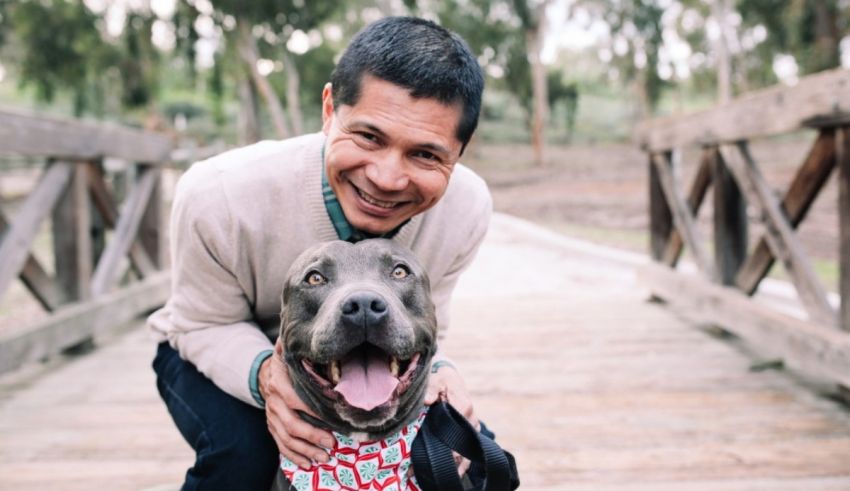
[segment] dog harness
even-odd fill
[[[413,442],[427,414],[427,408],[423,408],[419,417],[396,433],[380,441],[368,442],[358,442],[347,436],[333,432],[336,441],[334,447],[329,452],[330,460],[324,464],[316,463],[308,470],[303,469],[281,455],[280,469],[296,491],[342,490],[347,491],[355,490],[420,491],[412,472],[408,472],[411,466],[411,450]]]

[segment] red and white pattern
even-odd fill
[[[383,440],[375,442],[358,442],[351,438],[338,433],[333,433],[336,440],[334,448],[329,450],[330,458],[328,463],[324,464],[315,463],[311,469],[305,470],[282,456],[280,468],[294,488],[299,491],[340,490],[346,491],[359,490],[380,491],[420,491],[412,472],[408,472],[411,465],[411,446],[428,411],[424,408],[418,418],[395,434]]]

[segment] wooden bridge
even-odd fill
[[[848,385],[847,307],[837,306],[814,275],[793,231],[833,168],[841,180],[842,281],[838,299],[847,299],[850,245],[846,114],[850,113],[850,75],[837,71],[802,80],[795,88],[773,89],[702,115],[649,123],[638,135],[650,155],[652,255],[629,254],[570,239],[509,216],[497,214],[477,260],[458,285],[446,349],[463,370],[480,414],[518,458],[524,489],[655,490],[850,490],[850,414],[839,389]],[[192,457],[159,401],[150,364],[155,347],[140,328],[99,343],[107,326],[121,324],[165,298],[168,273],[157,272],[161,251],[144,240],[153,229],[158,181],[149,177],[167,157],[167,143],[157,155],[121,154],[132,172],[99,179],[104,157],[134,145],[88,147],[71,152],[58,144],[57,122],[0,114],[0,152],[46,157],[44,178],[8,222],[0,247],[0,287],[19,277],[53,315],[37,326],[0,336],[0,452],[0,489],[176,489]],[[821,135],[781,202],[764,183],[743,142],[756,136],[794,130],[805,124],[816,125]],[[50,270],[30,247],[38,224],[52,213],[56,236],[69,238],[76,268]],[[702,144],[706,150],[689,195],[679,189],[677,147]],[[711,256],[695,216],[711,182],[715,190],[715,257]],[[762,278],[774,256],[784,262],[800,296]],[[766,222],[764,244],[744,236],[745,202]],[[107,129],[88,127],[86,136],[65,142],[120,142],[96,136]],[[93,343],[98,347],[82,356],[55,355],[70,347]],[[692,253],[695,265],[678,264],[683,245]],[[55,203],[77,211],[65,222]],[[105,236],[101,247],[84,231]],[[132,132],[131,143],[150,136]],[[63,340],[65,329],[78,333]],[[749,297],[758,288],[758,302]]]

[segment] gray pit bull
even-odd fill
[[[389,240],[373,239],[353,244],[341,241],[328,242],[312,247],[299,256],[290,268],[284,288],[280,335],[284,349],[284,356],[295,391],[328,429],[363,440],[375,441],[397,432],[420,414],[428,378],[430,362],[436,350],[437,325],[434,306],[431,300],[429,280],[424,270],[409,250]],[[289,489],[289,483],[279,471],[275,489]]]

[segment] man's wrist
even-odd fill
[[[456,371],[457,369],[453,363],[447,359],[442,358],[432,362],[430,372],[433,374],[438,372],[441,368],[446,367],[450,367]]]
[[[250,392],[253,398],[261,408],[265,408],[265,399],[261,391],[259,376],[260,374],[260,370],[266,360],[267,360],[274,354],[273,350],[269,349],[263,351],[256,356],[252,364],[249,374],[249,386]]]

